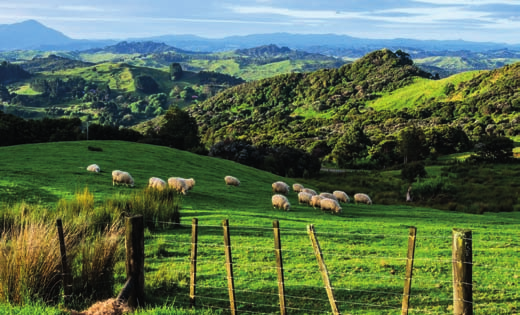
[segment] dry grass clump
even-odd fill
[[[118,224],[114,224],[103,233],[95,236],[88,242],[81,246],[81,272],[79,276],[75,277],[74,290],[74,295],[87,297],[95,299],[107,298],[113,296],[113,292],[115,283],[114,274],[114,269],[117,262],[122,259],[122,237],[123,229]]]
[[[40,221],[31,223],[25,222],[20,226],[3,232],[0,238],[0,301],[18,304],[23,304],[28,297],[35,297],[45,301],[53,300],[58,297],[61,286],[61,255],[55,226],[51,224]],[[72,248],[77,243],[77,234],[69,232],[65,240],[66,246]]]
[[[85,214],[86,213],[91,213],[94,208],[94,197],[93,192],[92,194],[86,186],[83,191],[76,192],[73,200],[68,201],[63,199],[59,200],[57,207],[57,211],[71,215],[78,215],[81,213]]]
[[[86,310],[79,312],[72,310],[71,313],[73,315],[116,315],[125,314],[133,312],[133,309],[126,304],[119,300],[115,299],[109,299],[107,300],[98,302],[93,305]]]

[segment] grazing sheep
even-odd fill
[[[272,204],[274,208],[282,209],[288,211],[290,210],[290,204],[287,198],[283,195],[279,194],[276,194],[272,196]]]
[[[170,177],[168,180],[168,186],[173,189],[174,189],[178,192],[184,194],[182,195],[186,195],[188,190],[189,190],[185,180],[183,178],[175,177]]]
[[[186,185],[187,183],[188,190],[194,189],[193,188],[196,182],[195,181],[193,178],[188,178],[190,179],[185,179]]]
[[[362,193],[358,193],[354,195],[354,199],[356,203],[364,203],[371,206],[372,202],[370,198],[367,194]]]
[[[289,185],[284,182],[280,181],[279,181],[272,183],[272,189],[273,193],[277,193],[287,195],[289,192]]]
[[[333,212],[334,213],[340,213],[342,210],[341,206],[339,205],[338,201],[337,201],[333,199],[325,198],[321,200],[320,205],[321,210],[326,211],[324,210],[329,210]]]
[[[152,188],[159,190],[163,190],[165,189],[167,184],[166,183],[165,181],[159,178],[155,177],[151,177],[149,180],[149,187]]]
[[[292,187],[294,192],[301,192],[301,191],[304,187],[304,186],[298,183],[294,183]]]
[[[323,196],[325,198],[332,199],[337,201],[337,197],[334,195],[330,193],[323,192],[319,194],[321,195],[319,196]]]
[[[112,180],[113,186],[116,184],[123,184],[132,187],[134,186],[134,180],[131,175],[127,172],[118,170],[114,170],[112,173]]]
[[[311,199],[313,195],[310,194],[306,192],[299,192],[298,195],[298,200],[299,204],[310,204]]]
[[[350,200],[349,196],[343,191],[337,191],[339,190],[335,191],[334,190],[333,194],[337,199],[339,202],[348,203]]]
[[[184,181],[186,185],[187,191],[191,190],[194,186],[195,184],[195,180],[192,178],[187,179],[183,178],[177,177],[179,180],[183,180]]]
[[[302,192],[306,192],[312,195],[318,195],[316,191],[312,189],[307,188],[304,188],[300,191]]]
[[[321,200],[326,199],[322,196],[318,195],[313,195],[311,198],[309,205],[315,208],[320,208],[320,204]]]
[[[94,172],[95,172],[99,173],[100,171],[100,167],[96,164],[92,164],[87,167],[87,171]]]
[[[241,185],[240,184],[240,182],[236,177],[230,176],[225,176],[224,180],[225,180],[226,185],[237,186]]]

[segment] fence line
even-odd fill
[[[292,279],[279,281],[271,271],[280,270],[272,259],[276,248],[263,246],[253,247],[244,244],[234,245],[229,238],[229,230],[248,231],[246,235],[233,233],[233,241],[237,242],[251,235],[265,239],[269,237],[268,233],[254,234],[255,230],[266,231],[274,229],[231,226],[227,223],[219,226],[206,226],[192,223],[192,232],[195,224],[202,239],[195,238],[190,241],[183,241],[184,236],[177,237],[148,235],[146,239],[159,240],[160,244],[188,249],[198,254],[194,257],[180,258],[168,258],[173,262],[187,265],[193,261],[196,269],[190,272],[190,288],[198,288],[204,292],[193,291],[189,293],[191,307],[191,299],[196,299],[205,307],[225,310],[235,314],[239,308],[241,313],[266,314],[263,309],[261,313],[252,309],[260,308],[278,308],[281,302],[274,299],[280,294],[275,291],[280,284],[290,284],[291,291],[298,292],[300,288],[308,288],[307,292],[318,292],[325,297],[325,289],[341,294],[342,298],[337,299],[333,296],[326,299],[316,296],[303,296],[291,294],[283,294],[290,304],[271,314],[278,314],[284,310],[291,310],[297,312],[340,314],[338,308],[332,310],[324,308],[327,302],[341,305],[360,306],[364,309],[377,309],[391,312],[400,310],[404,313],[405,306],[399,307],[398,298],[410,298],[412,306],[418,301],[436,308],[436,312],[430,311],[425,307],[407,307],[407,312],[414,314],[438,314],[449,309],[446,303],[451,302],[454,306],[463,305],[472,309],[479,306],[472,298],[454,296],[451,300],[435,298],[431,298],[429,294],[406,292],[397,293],[398,287],[382,290],[360,289],[358,283],[350,288],[345,286],[345,280],[358,278],[373,279],[385,279],[390,282],[407,281],[412,278],[409,274],[403,275],[401,268],[398,275],[375,274],[368,264],[367,271],[356,272],[353,268],[360,264],[364,268],[366,262],[373,263],[373,260],[385,260],[385,263],[398,263],[399,268],[405,267],[400,264],[411,259],[398,250],[401,245],[393,241],[386,255],[361,254],[365,247],[369,248],[370,237],[374,237],[376,242],[392,241],[397,237],[392,234],[385,234],[314,232],[315,237],[328,237],[325,242],[325,259],[333,259],[334,263],[326,270],[331,271],[332,279],[344,279],[340,285],[325,284],[321,286],[313,286],[300,283],[297,276]],[[413,283],[429,285],[435,288],[450,289],[443,285],[449,283],[471,289],[472,293],[482,294],[489,291],[502,292],[504,290],[494,290],[481,286],[472,279],[450,280],[446,272],[454,265],[469,267],[473,270],[483,269],[506,270],[514,273],[517,269],[459,259],[441,259],[422,257],[413,257],[414,263],[409,271],[414,270]],[[342,253],[335,248],[335,243],[342,241],[341,236],[353,236],[367,238],[369,243],[352,244],[354,251],[361,246],[360,254],[354,255]],[[197,256],[204,257],[208,252],[220,251],[224,257],[224,248],[229,256],[226,260],[226,268],[234,268],[238,275],[231,273],[219,275],[215,273],[215,259],[201,259]],[[212,239],[223,226],[227,226],[228,239],[224,244],[208,241],[204,234],[207,227],[212,227]],[[279,251],[290,258],[313,257],[312,248],[294,249],[289,244],[289,249],[284,248]],[[314,271],[309,269],[310,263],[296,264],[291,263],[283,266],[283,270],[294,276],[300,273],[308,273]],[[353,300],[359,293],[374,296],[389,296],[397,299],[386,299],[384,303],[378,304]],[[288,243],[299,242],[298,238],[308,236],[309,232],[293,229],[287,229],[291,237]],[[294,308],[295,300],[302,301],[314,301],[318,304],[313,308]],[[229,300],[210,296],[216,291],[225,290],[226,279],[228,283]],[[204,275],[222,279],[222,287],[209,285],[204,278]],[[207,304],[208,300],[218,301],[231,303],[228,308]],[[261,302],[244,301],[244,296],[264,296],[270,299],[261,298]],[[436,268],[440,276],[425,276],[424,272],[429,273],[428,268]],[[420,236],[415,240],[439,239],[448,240],[448,238],[435,236],[429,237]],[[248,288],[249,282],[262,285],[264,289],[257,290]],[[350,271],[339,272],[337,265],[348,264]],[[478,237],[462,237],[463,242],[477,241]],[[254,276],[249,279],[243,279],[243,272]],[[479,244],[491,244],[497,242],[485,241],[478,241]],[[446,256],[446,253],[436,250],[437,255]],[[486,248],[472,253],[486,253]],[[409,238],[409,234],[398,238]],[[437,264],[431,267],[427,263]],[[71,273],[62,272],[62,276]],[[513,244],[506,248],[517,246]],[[268,302],[272,297],[274,302]],[[518,263],[510,262],[514,266]],[[315,270],[319,269],[314,265]]]
[[[241,268],[250,269],[259,268],[262,270],[268,270],[277,269],[271,265],[261,260],[257,261],[253,261],[249,260],[246,262],[239,261],[238,263],[233,263],[229,258],[229,266],[233,266],[238,269]],[[332,254],[327,253],[327,257],[352,259],[355,257],[365,259],[370,259],[391,260],[399,262],[402,261],[410,262],[410,254],[407,258],[385,257],[387,256],[359,255],[355,256],[353,255],[335,254],[332,250]],[[233,248],[234,250],[247,249],[246,259],[252,251],[254,254],[264,254],[260,251],[269,251],[269,249],[265,247],[235,246],[226,242],[226,248],[230,249]],[[277,294],[261,292],[256,290],[242,290],[233,287],[233,293],[243,293],[241,292],[253,293],[257,295],[267,295],[274,296]],[[359,303],[359,304],[371,307],[376,307],[391,310],[397,310],[397,307],[382,305],[372,305],[365,303]],[[381,291],[347,289],[350,292],[360,292],[374,294],[381,294]],[[401,294],[390,292],[386,292],[384,293],[398,297],[405,297],[409,298],[415,296],[409,293]],[[329,301],[333,309],[333,313],[339,314],[338,310],[334,308],[335,299],[329,292]],[[216,243],[207,242],[207,243],[199,244],[201,249],[205,246],[207,247],[216,248]],[[409,270],[404,280],[411,280],[411,271],[413,267],[408,267]],[[253,303],[236,300],[234,302],[239,303],[253,305],[259,305],[259,303]],[[325,284],[325,288],[333,292],[334,286]],[[343,303],[352,305],[357,303],[356,302],[348,301],[339,301]],[[444,259],[442,262],[446,264],[453,263],[453,260]],[[402,277],[384,277],[382,278],[392,279],[403,280]],[[424,261],[434,261],[441,262],[439,259],[421,259]],[[302,269],[288,268],[287,270],[295,271],[296,270],[300,270],[304,271],[307,269]],[[289,295],[287,295],[287,298],[302,298]],[[226,221],[225,231],[230,227]],[[232,276],[228,276],[228,281],[234,277]],[[417,311],[413,307],[410,311]],[[322,235],[330,235],[330,233],[325,233]],[[364,274],[361,276],[365,277],[368,275]],[[378,234],[379,237],[385,234]],[[307,250],[302,253],[307,254]],[[346,275],[340,273],[339,276]],[[321,234],[315,233],[315,236]],[[299,254],[303,251],[297,251]],[[323,256],[317,255],[318,258]],[[349,277],[354,275],[348,274]],[[336,272],[334,276],[338,276]],[[279,280],[276,284],[280,284]],[[321,298],[317,300],[323,301]],[[344,290],[342,288],[337,290]]]

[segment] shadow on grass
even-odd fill
[[[58,196],[53,194],[46,190],[36,186],[3,185],[5,186],[0,186],[0,201],[8,204],[12,204],[24,201],[28,203],[55,203],[61,198]]]

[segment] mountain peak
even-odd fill
[[[0,26],[0,49],[37,49],[48,46],[58,45],[62,45],[70,43],[72,39],[57,31],[50,28],[35,20],[30,19],[22,22]]]

